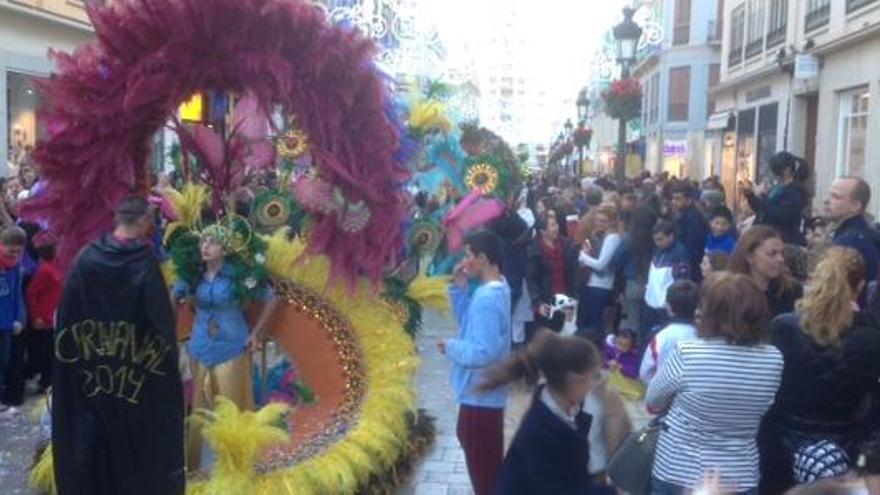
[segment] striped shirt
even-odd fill
[[[648,388],[646,403],[653,410],[670,409],[665,419],[667,428],[662,432],[658,443],[652,475],[663,481],[687,488],[696,486],[710,470],[718,470],[724,486],[736,486],[738,491],[746,491],[757,486],[759,478],[759,457],[756,441],[756,435],[762,417],[773,403],[781,378],[784,358],[775,347],[767,345],[749,347],[732,345],[716,339],[679,342]]]

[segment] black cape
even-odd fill
[[[55,477],[59,495],[183,494],[185,486],[184,457],[184,406],[173,315],[169,294],[157,261],[147,244],[122,245],[110,235],[82,250],[70,271],[58,310],[55,338],[55,361],[53,369],[52,439]]]

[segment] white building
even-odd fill
[[[645,169],[652,172],[667,172],[676,176],[702,177],[707,173],[706,161],[711,160],[712,150],[704,145],[707,118],[713,111],[709,96],[709,88],[718,78],[719,71],[720,43],[717,20],[718,5],[715,1],[663,0],[660,9],[660,20],[665,37],[653,53],[640,61],[633,70],[633,76],[639,79],[643,87],[642,132],[645,142]]]
[[[33,144],[40,135],[39,119],[36,112],[40,99],[35,83],[35,78],[47,77],[53,66],[48,57],[49,49],[71,51],[77,46],[91,39],[93,34],[81,0],[0,0],[0,176],[7,176],[7,162],[24,147]]]
[[[868,138],[880,134],[880,109],[870,96],[880,93],[880,0],[729,0],[725,3],[721,79],[713,94],[718,112],[713,118],[717,127],[729,119],[731,126],[711,137],[724,149],[714,168],[722,177],[726,187],[738,195],[737,182],[741,179],[765,178],[767,159],[777,151],[786,149],[807,159],[815,170],[814,208],[819,207],[833,178],[848,173],[866,178],[875,192],[880,192],[880,140]],[[817,74],[794,73],[797,53],[813,55],[819,63]],[[872,213],[880,215],[880,201],[874,200],[869,208]],[[798,64],[804,69],[810,64]]]

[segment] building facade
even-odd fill
[[[35,83],[40,78],[47,77],[53,67],[48,55],[50,49],[69,51],[92,38],[93,33],[84,8],[84,2],[79,0],[0,0],[0,177],[6,176],[11,163],[19,159],[41,134],[37,110],[40,103],[40,96]]]
[[[705,131],[709,116],[713,111],[708,89],[719,77],[720,42],[718,16],[718,3],[714,0],[701,1],[683,0],[664,0],[661,5],[661,25],[665,34],[662,43],[636,65],[632,75],[640,80],[643,90],[642,121],[642,136],[645,142],[645,169],[652,172],[666,172],[676,176],[700,177],[706,173],[707,153],[705,142]]]
[[[868,136],[880,134],[880,109],[871,96],[880,93],[880,0],[728,0],[724,6],[721,80],[713,92],[717,113],[710,119],[711,137],[723,150],[714,168],[737,198],[742,180],[762,180],[768,177],[767,161],[776,151],[787,150],[806,158],[813,170],[814,209],[818,211],[833,179],[841,175],[855,175],[865,178],[875,191],[880,191],[880,140],[871,140]],[[873,200],[868,211],[880,215],[880,202]]]

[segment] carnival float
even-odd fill
[[[324,12],[308,2],[289,0],[131,0],[88,9],[97,39],[71,53],[53,53],[58,70],[41,88],[48,104],[45,113],[47,135],[35,151],[46,187],[26,205],[26,214],[39,219],[58,237],[60,263],[68,265],[83,246],[111,227],[113,206],[131,192],[151,190],[149,162],[157,133],[173,134],[176,143],[171,153],[180,181],[179,190],[164,191],[162,251],[168,285],[193,284],[198,277],[200,240],[207,235],[223,239],[236,299],[253,314],[259,313],[261,287],[270,287],[278,299],[267,326],[272,344],[254,355],[255,412],[218,396],[211,410],[193,409],[189,422],[197,422],[216,459],[209,466],[189,471],[188,494],[391,493],[432,439],[433,425],[416,407],[413,379],[419,361],[414,340],[424,308],[445,311],[447,277],[460,253],[465,234],[499,217],[521,178],[518,160],[500,137],[473,124],[459,123],[445,107],[443,89],[432,82],[406,99],[392,93],[390,79],[373,63],[374,44],[354,28],[329,24]],[[53,494],[52,455],[49,448],[31,473],[32,486]],[[193,316],[181,307],[178,334],[183,346],[189,337]],[[257,175],[259,185],[244,202],[238,192]]]

